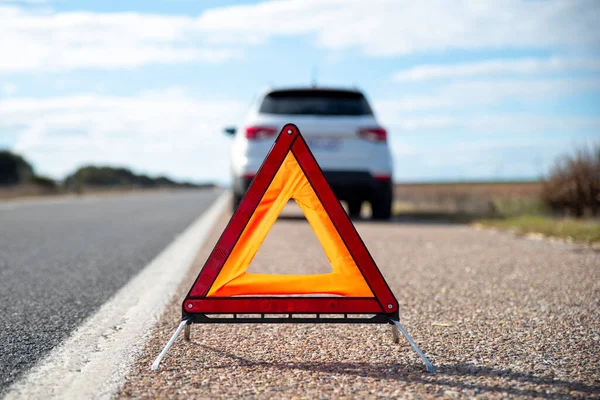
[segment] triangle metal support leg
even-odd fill
[[[153,363],[151,368],[153,371],[157,370],[162,360],[176,339],[189,321],[187,319],[183,319],[180,323],[175,332],[165,346]]]
[[[429,373],[435,373],[435,370],[431,362],[424,354],[419,347],[408,333],[400,323],[399,321],[393,319],[389,319],[394,325],[402,334],[407,340],[411,346],[416,352],[425,364],[426,368]],[[396,342],[396,337],[394,337],[394,342]],[[395,336],[396,333],[393,331]]]
[[[189,322],[185,325],[184,334],[184,339],[189,342],[191,339],[191,322]]]

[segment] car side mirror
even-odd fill
[[[224,133],[230,136],[231,136],[235,135],[236,129],[236,127],[228,127],[224,128]]]

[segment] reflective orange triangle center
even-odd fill
[[[293,154],[289,151],[283,162],[254,212],[227,260],[206,296],[277,295],[328,294],[352,297],[375,297],[361,273],[328,215]],[[246,273],[247,268],[289,199],[296,200],[320,242],[332,266],[332,272],[327,274],[303,275],[287,275]]]

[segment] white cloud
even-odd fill
[[[209,10],[198,19],[197,26],[201,31],[212,34],[215,40],[251,43],[261,43],[274,36],[289,36],[303,34],[315,35],[318,46],[329,49],[357,48],[366,54],[376,56],[390,56],[421,52],[455,49],[512,48],[580,48],[584,47],[597,48],[600,43],[600,3],[594,0],[582,1],[557,0],[545,1],[507,0],[491,0],[483,2],[468,0],[443,0],[411,1],[375,0],[367,2],[358,0],[292,0],[288,1],[272,1],[251,5],[232,6]]]
[[[130,68],[153,63],[158,64],[168,64],[192,62],[220,62],[239,57],[241,53],[237,49],[211,46],[204,44],[190,28],[192,20],[188,17],[164,16],[135,13],[51,12],[32,11],[14,7],[0,7],[0,26],[2,26],[2,38],[0,42],[0,72],[19,71],[42,71],[65,70],[88,67],[99,68]]]
[[[457,133],[486,135],[499,133],[520,134],[533,134],[554,131],[569,133],[598,132],[600,128],[600,117],[545,116],[535,115],[509,114],[504,115],[492,114],[486,114],[478,116],[456,116],[445,114],[438,114],[425,116],[403,116],[399,115],[382,121],[394,132],[398,133],[407,132],[452,131]]]
[[[2,29],[0,71],[47,70],[62,70],[86,67],[109,68],[127,68],[153,63],[219,62],[240,56],[243,46],[260,44],[276,37],[309,36],[319,47],[331,50],[357,49],[368,56],[395,56],[418,52],[445,51],[455,49],[531,48],[572,50],[597,49],[600,45],[600,3],[594,0],[584,1],[555,0],[541,1],[511,0],[493,0],[482,2],[467,0],[390,1],[386,0],[361,1],[355,0],[276,0],[251,5],[231,6],[211,9],[196,17],[123,12],[107,13],[38,11],[12,6],[0,6],[0,25]]]
[[[222,127],[238,121],[246,106],[238,101],[217,101],[192,98],[179,89],[162,90],[127,97],[88,95],[48,98],[9,98],[0,103],[0,131],[17,132],[17,140],[13,148],[33,161],[39,171],[60,178],[84,163],[96,163],[131,166],[141,171],[156,174],[166,173],[180,178],[229,180],[229,140],[221,133]]]
[[[565,79],[509,80],[486,80],[462,81],[439,86],[432,93],[420,95],[408,94],[399,99],[382,100],[376,101],[376,110],[384,119],[405,113],[428,110],[452,110],[486,108],[502,104],[507,101],[518,103],[537,101],[541,99],[548,99],[566,95],[600,91],[600,78],[569,78]]]
[[[542,142],[536,140],[518,139],[513,136],[505,139],[473,138],[467,141],[435,146],[430,143],[426,144],[412,145],[412,151],[401,155],[396,159],[394,176],[395,180],[403,182],[437,180],[483,180],[529,178],[538,178],[546,174],[558,156],[564,153],[565,149],[570,149],[578,145],[577,141],[563,138],[559,139],[550,138]]]
[[[600,78],[570,78],[565,79],[509,80],[485,80],[463,81],[437,86],[429,93],[416,95],[408,93],[403,97],[390,99],[378,99],[373,102],[379,120],[393,132],[450,131],[469,134],[510,133],[532,134],[541,132],[558,131],[566,133],[600,131],[600,117],[596,116],[585,117],[571,116],[548,116],[531,114],[528,110],[529,105],[570,95],[600,92]],[[519,105],[525,113],[497,113],[498,108],[508,104]]]
[[[514,60],[506,59],[490,60],[468,63],[437,65],[422,65],[412,68],[398,71],[392,75],[393,80],[398,82],[415,81],[424,81],[434,79],[444,79],[469,78],[483,76],[497,76],[513,74],[524,75],[532,75],[542,73],[574,71],[600,71],[600,59],[596,58],[582,59],[550,58],[544,59],[532,58]]]

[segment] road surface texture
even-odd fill
[[[45,201],[0,202],[0,348],[0,395],[14,381],[64,339],[87,317],[95,311],[147,264],[214,201],[219,192],[212,190],[141,193],[140,194],[58,199]]]
[[[401,304],[401,320],[438,369],[436,376],[426,373],[420,359],[404,340],[393,345],[390,327],[382,325],[192,325],[192,342],[185,342],[180,335],[156,373],[150,370],[151,364],[180,321],[180,303],[229,218],[226,214],[218,223],[170,306],[157,326],[141,357],[133,367],[119,396],[142,398],[302,398],[457,397],[481,396],[490,398],[527,397],[600,397],[600,254],[587,246],[515,237],[511,234],[477,230],[467,226],[434,224],[357,222],[356,226]],[[280,219],[274,226],[250,267],[255,271],[297,273],[328,271],[328,264],[307,222],[299,219]]]

